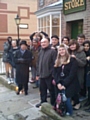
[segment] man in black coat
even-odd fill
[[[16,51],[15,57],[16,69],[16,82],[18,86],[19,89],[18,90],[17,94],[19,94],[22,89],[23,88],[24,88],[25,94],[26,96],[28,93],[28,87],[29,73],[29,65],[32,59],[32,53],[28,50],[27,49],[27,45],[26,41],[22,40],[24,41],[21,41],[20,45],[20,49]]]
[[[54,97],[55,99],[54,89],[52,83],[52,78],[53,80],[52,74],[54,66],[54,64],[56,57],[56,51],[53,49],[51,49],[50,44],[50,39],[48,38],[43,38],[41,41],[41,49],[39,53],[37,65],[37,75],[36,80],[40,79],[40,93],[41,101],[40,103],[36,105],[36,107],[40,107],[42,103],[47,102],[47,89],[49,89],[50,93],[50,101],[52,105],[53,105],[55,101]]]

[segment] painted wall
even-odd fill
[[[35,14],[34,13],[36,10],[37,12],[37,0],[0,0],[0,51],[3,47],[2,45],[3,43],[6,39],[9,35],[10,36],[14,39],[17,39],[17,27],[14,19],[18,13],[19,17],[20,15],[21,21],[20,23],[23,24],[28,24],[28,29],[20,29],[20,38],[23,39],[29,40],[29,35],[35,31],[36,31],[37,27],[37,19]]]

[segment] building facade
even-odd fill
[[[6,41],[7,37],[10,36],[14,39],[17,39],[17,25],[15,23],[15,19],[14,19],[16,16],[18,14],[20,18],[21,18],[19,31],[20,35],[19,34],[21,40],[22,39],[29,40],[29,35],[35,31],[37,30],[37,19],[35,14],[34,13],[37,9],[37,0],[0,0],[0,50],[4,49],[3,48],[3,42]]]
[[[43,31],[47,33],[49,33],[47,34],[51,37],[52,35],[56,35],[61,36],[61,16],[62,4],[62,0],[38,0],[38,11],[35,12],[35,13],[37,17],[38,28],[37,26],[38,31]]]
[[[62,18],[62,36],[65,36],[66,35],[70,37],[70,38],[74,38],[76,39],[78,34],[82,33],[85,34],[87,40],[90,40],[90,0],[77,0],[79,1],[73,0],[64,0],[63,6],[63,10],[62,13],[63,11]]]
[[[60,37],[60,41],[61,43],[61,39],[65,36],[69,36],[67,37],[74,39],[72,38],[77,39],[77,35],[81,33],[85,34],[87,40],[90,40],[90,0],[38,0],[38,11],[35,13],[37,17],[38,21],[38,26],[37,28],[40,32],[41,30],[48,33],[50,37],[54,34],[58,35]]]

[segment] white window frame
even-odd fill
[[[59,22],[59,27],[60,31],[59,32],[60,42],[61,44],[61,11],[57,12],[48,12],[48,13],[37,16],[37,30],[39,30],[38,21],[39,17],[40,19],[47,16],[50,16],[50,38],[52,35],[52,15],[59,14],[60,22],[59,20],[60,24]]]

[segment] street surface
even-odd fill
[[[39,109],[34,106],[39,102],[40,97],[39,99],[39,90],[37,89],[33,89],[33,84],[30,84],[29,82],[29,92],[27,96],[23,95],[25,94],[17,95],[16,95],[15,91],[11,90],[0,84],[0,120],[49,120],[49,118],[45,117],[46,116],[42,113],[41,112],[39,107]],[[76,120],[90,120],[90,113],[86,113],[83,109],[84,109],[86,108],[81,107],[81,109],[77,111],[74,111],[73,119],[74,118]]]
[[[20,119],[21,120],[25,120],[25,119],[24,118],[24,117],[28,118],[26,120],[31,120],[32,120],[39,117],[43,115],[39,110],[39,109],[35,107],[35,104],[39,102],[39,91],[38,89],[36,90],[30,88],[31,86],[29,85],[29,95],[25,96],[24,94],[18,95],[16,95],[15,91],[10,91],[12,90],[8,89],[2,85],[0,85],[0,120],[18,120],[20,120],[17,118],[19,117],[23,119]]]

